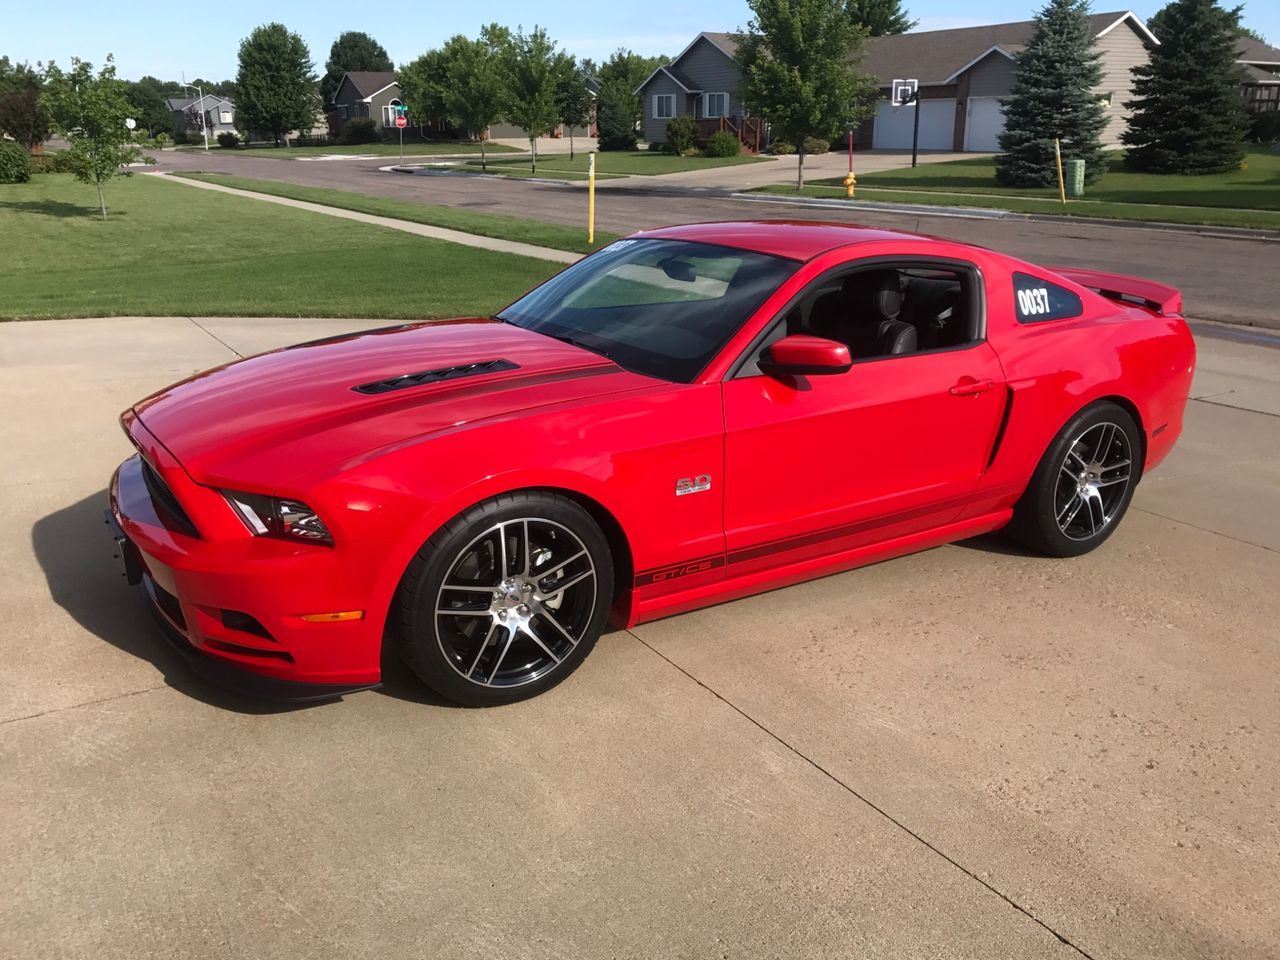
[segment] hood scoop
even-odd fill
[[[494,359],[400,375],[355,386],[351,388],[355,392],[367,395],[378,395],[398,390],[437,382],[518,369],[520,365],[504,359]]]

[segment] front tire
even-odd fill
[[[1026,491],[1014,508],[1014,518],[1007,529],[1011,536],[1037,551],[1056,557],[1078,556],[1097,548],[1111,535],[1128,509],[1141,472],[1141,435],[1132,415],[1116,404],[1106,400],[1081,410],[1059,433],[1042,458]]]
[[[604,626],[613,595],[613,563],[606,538],[590,514],[575,502],[553,493],[530,491],[502,495],[476,505],[454,518],[425,543],[407,569],[396,596],[393,624],[399,650],[412,669],[438,694],[467,706],[492,706],[515,702],[543,693],[570,675],[592,650]]]

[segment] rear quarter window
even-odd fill
[[[1031,275],[1015,272],[1013,278],[1015,316],[1019,323],[1033,323],[1077,317],[1083,313],[1083,302],[1077,294],[1059,285]]]

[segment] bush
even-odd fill
[[[741,151],[741,145],[737,136],[728,130],[716,131],[709,139],[706,148],[706,155],[710,157],[731,157],[738,156]]]
[[[347,121],[342,130],[341,143],[348,145],[371,143],[381,140],[381,134],[372,117],[356,117]]]
[[[163,148],[169,145],[171,141],[170,135],[164,132],[159,132],[154,135],[153,142],[157,148]]]
[[[229,131],[224,131],[217,134],[217,142],[220,147],[226,149],[233,149],[239,146],[239,138],[235,132]]]
[[[70,167],[65,155],[65,151],[46,151],[45,153],[33,155],[30,158],[33,173],[41,174],[48,173],[66,173],[71,172]]]
[[[24,148],[15,142],[0,140],[0,183],[7,184],[24,183],[29,181],[32,173],[32,165],[30,156]]]
[[[830,149],[830,145],[828,141],[813,137],[805,137],[803,143],[805,155],[815,155],[828,153]]]
[[[1280,142],[1280,110],[1275,111],[1257,112],[1251,114],[1249,124],[1249,139],[1254,142],[1265,144]]]
[[[669,120],[666,125],[666,136],[667,142],[673,153],[680,155],[695,147],[698,133],[697,123],[691,115],[679,115]]]
[[[769,151],[775,155],[782,156],[791,155],[796,153],[796,146],[789,142],[782,140],[773,140],[769,147]]]

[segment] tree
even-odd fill
[[[1269,41],[1257,30],[1247,26],[1243,23],[1244,5],[1242,4],[1225,11],[1230,16],[1234,18],[1234,31],[1240,37],[1252,39],[1265,44]],[[1147,22],[1148,27],[1158,39],[1162,39],[1163,30],[1166,26],[1171,4],[1155,12]]]
[[[529,140],[531,153],[531,171],[536,173],[537,138],[551,131],[557,123],[556,80],[564,70],[568,56],[558,51],[544,29],[536,26],[527,36],[521,27],[505,46],[501,57],[508,84],[505,117],[509,122],[524,129]]]
[[[556,110],[558,121],[568,129],[570,141],[570,160],[574,157],[573,130],[577,128],[589,125],[593,99],[588,83],[588,76],[579,65],[569,58],[566,68],[557,79],[555,93]]]
[[[625,150],[634,148],[637,138],[636,130],[643,118],[643,108],[641,98],[633,92],[660,66],[670,61],[667,57],[646,57],[620,47],[596,72],[600,87],[596,107],[596,118],[600,150]]]
[[[47,139],[49,134],[49,122],[39,103],[40,95],[38,88],[0,93],[0,134],[6,134],[29,151],[33,151]]]
[[[874,80],[857,70],[866,36],[865,28],[853,25],[849,0],[747,0],[753,15],[745,33],[736,35],[742,78],[738,94],[749,108],[770,122],[773,134],[798,145],[797,186],[803,187],[805,138],[810,136],[831,141],[859,120],[871,114],[878,89]]]
[[[33,68],[27,63],[12,63],[8,56],[0,56],[0,94],[41,89],[43,81],[40,67]]]
[[[854,24],[865,28],[869,37],[903,34],[914,28],[919,21],[911,19],[901,6],[901,0],[850,0],[849,5],[850,13]]]
[[[448,110],[443,96],[450,83],[450,68],[443,50],[433,48],[399,69],[395,76],[401,92],[401,99],[409,109],[409,114],[420,126],[432,122],[447,122]]]
[[[1161,174],[1203,174],[1224,172],[1238,167],[1244,156],[1242,144],[1247,133],[1247,118],[1240,92],[1236,65],[1239,9],[1225,10],[1213,0],[1175,0],[1157,14],[1160,44],[1151,50],[1149,62],[1133,68],[1135,99],[1127,103],[1134,111],[1122,139],[1127,148],[1125,163],[1130,169]]]
[[[140,127],[153,136],[158,132],[170,132],[173,127],[173,115],[165,101],[165,96],[178,96],[178,93],[166,94],[160,80],[150,76],[144,76],[139,81],[126,83],[126,95],[133,110],[133,115]]]
[[[320,93],[324,103],[330,103],[345,73],[351,71],[393,71],[394,66],[385,49],[369,34],[359,31],[347,31],[340,34],[331,47],[325,66],[326,71],[320,83]]]
[[[236,125],[247,137],[250,131],[269,133],[277,146],[288,131],[311,129],[319,112],[317,81],[309,51],[303,39],[279,23],[272,23],[256,28],[239,46],[239,68],[236,80]]]
[[[1086,182],[1094,182],[1106,173],[1107,162],[1100,138],[1108,119],[1096,90],[1103,76],[1089,21],[1087,0],[1052,0],[1036,15],[1034,32],[1025,48],[1016,55],[1015,78],[1010,99],[1005,102],[1005,128],[998,140],[1003,153],[996,158],[996,179],[1008,186],[1048,186],[1056,183],[1055,138],[1060,141],[1062,158],[1084,160]]]
[[[458,35],[449,40],[443,49],[443,59],[451,81],[442,89],[442,98],[448,120],[480,140],[482,172],[487,171],[485,140],[487,128],[502,117],[506,101],[506,85],[502,70],[501,59],[505,44],[509,38],[507,30],[495,23],[483,28],[479,39],[474,40]]]
[[[46,71],[46,88],[40,99],[41,108],[49,115],[52,127],[66,138],[70,145],[63,157],[78,180],[96,185],[99,197],[102,219],[107,219],[104,191],[105,183],[122,172],[121,167],[142,158],[142,152],[131,140],[125,122],[131,112],[123,81],[117,79],[113,59],[109,54],[101,70],[95,76],[91,63],[72,58],[70,71],[65,73],[52,61]]]

